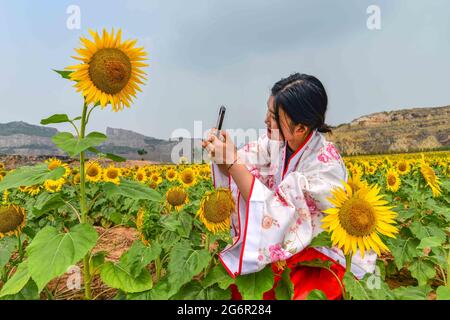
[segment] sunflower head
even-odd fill
[[[215,190],[206,194],[202,200],[197,215],[209,231],[215,233],[219,231],[224,231],[229,229],[230,225],[230,218],[231,214],[235,211],[235,205],[234,200],[229,189],[219,188]]]
[[[170,169],[166,172],[166,178],[167,180],[172,182],[173,181],[177,178],[177,172],[173,169],[172,168]]]
[[[69,176],[71,172],[71,170],[68,164],[63,163],[61,160],[55,158],[51,158],[44,161],[47,163],[49,171],[50,170],[54,170],[60,167],[64,168],[65,170],[65,172],[63,176],[65,178]]]
[[[432,191],[433,197],[439,197],[442,193],[442,191],[440,185],[441,183],[439,178],[434,171],[430,166],[430,165],[425,162],[424,157],[422,157],[422,159],[420,167],[420,171],[427,184],[431,189]]]
[[[6,206],[0,206],[0,239],[6,236],[16,235],[17,236],[19,235],[26,222],[26,213],[24,208],[14,205],[10,205]]]
[[[189,187],[195,184],[196,182],[195,174],[192,168],[185,168],[180,174],[179,178],[181,182],[182,182],[184,186]]]
[[[345,254],[352,252],[354,255],[359,249],[363,257],[366,250],[374,249],[380,256],[381,251],[390,251],[384,243],[383,243],[378,234],[383,234],[390,237],[394,237],[399,230],[393,226],[394,222],[395,212],[391,211],[392,207],[387,207],[388,202],[382,199],[383,196],[379,195],[380,188],[376,186],[364,187],[353,193],[349,185],[343,182],[345,188],[337,188],[332,191],[333,197],[328,199],[335,206],[324,211],[327,215],[322,221],[324,230],[330,232],[333,245],[343,249]]]
[[[52,180],[52,179],[44,181],[44,186],[47,191],[51,193],[55,193],[61,191],[63,184],[64,186],[65,180],[64,178],[61,178],[57,180]]]
[[[399,175],[396,170],[395,170],[391,168],[391,169],[388,170],[386,174],[386,189],[393,192],[397,192],[401,183],[399,176]]]
[[[103,180],[106,182],[111,182],[115,184],[119,184],[120,182],[120,172],[119,168],[113,167],[115,166],[111,166],[104,170],[103,175]]]
[[[102,107],[106,107],[107,104],[111,104],[113,110],[116,111],[122,110],[124,106],[129,107],[133,97],[135,97],[137,91],[141,91],[138,84],[143,84],[143,80],[146,80],[145,72],[140,69],[149,65],[142,62],[146,60],[147,55],[143,48],[135,48],[136,40],[121,41],[121,30],[119,30],[116,35],[113,29],[110,34],[104,29],[101,36],[95,31],[89,30],[93,40],[82,37],[80,39],[82,43],[83,47],[75,51],[80,55],[72,58],[79,60],[83,63],[66,69],[74,71],[70,76],[72,80],[76,81],[75,87],[82,92],[87,104],[95,103],[99,102]]]
[[[408,161],[403,159],[399,161],[398,160],[397,166],[397,170],[400,175],[404,175],[407,174],[410,170],[410,165]]]
[[[181,207],[189,201],[187,192],[182,188],[180,187],[172,187],[167,191],[166,196],[167,203],[172,207],[179,211]]]
[[[85,166],[85,175],[87,180],[91,182],[96,182],[100,181],[102,177],[103,171],[102,167],[95,161],[89,161]]]
[[[147,179],[147,176],[144,168],[140,168],[136,171],[135,176],[135,180],[141,182],[145,183]]]

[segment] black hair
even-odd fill
[[[273,96],[274,96],[275,118],[282,137],[284,138],[279,119],[279,107],[283,108],[283,110],[290,118],[294,125],[303,124],[312,130],[316,129],[321,133],[331,132],[331,128],[325,123],[325,116],[328,102],[328,98],[324,86],[316,77],[305,74],[296,73],[275,83],[271,90]]]

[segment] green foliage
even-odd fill
[[[28,258],[28,269],[32,279],[36,282],[39,293],[50,280],[65,273],[70,266],[74,265],[78,262],[93,248],[97,241],[98,235],[94,228],[90,225],[86,224],[80,224],[73,227],[68,233],[59,233],[56,228],[48,226],[39,231],[36,236],[27,248]]]
[[[84,151],[92,147],[97,146],[101,144],[107,140],[107,136],[101,133],[97,132],[92,132],[88,134],[85,138],[78,138],[74,137],[72,133],[68,132],[60,132],[53,137],[52,140],[56,146],[68,154],[69,156],[74,157]]]
[[[118,195],[138,200],[148,200],[156,202],[162,201],[162,198],[161,194],[145,185],[135,181],[121,180],[121,182],[118,186],[112,183],[104,183],[104,191],[110,195]]]
[[[3,287],[0,293],[0,298],[9,295],[14,295],[18,293],[23,289],[30,279],[30,275],[28,269],[28,265],[27,261],[23,261],[18,267],[15,273]]]
[[[251,274],[238,276],[236,279],[236,284],[244,300],[261,300],[265,292],[269,291],[273,287],[274,283],[274,275],[270,264],[266,267],[261,271]]]
[[[0,192],[9,189],[17,188],[21,186],[30,186],[34,185],[41,184],[47,180],[51,179],[56,180],[63,176],[65,169],[61,167],[59,167],[53,170],[49,170],[46,164],[40,164],[33,166],[25,166],[9,172],[0,183]]]

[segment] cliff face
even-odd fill
[[[450,106],[445,107],[429,108],[418,108],[386,112],[376,113],[358,118],[354,120],[350,123],[341,125],[333,129],[333,134],[327,134],[327,138],[332,141],[339,147],[340,151],[346,154],[359,154],[393,152],[399,152],[450,147]]]

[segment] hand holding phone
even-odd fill
[[[226,107],[222,105],[219,110],[219,113],[216,126],[217,132],[216,130],[216,135],[220,140],[220,131],[221,131],[224,118],[226,110]]]

